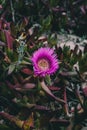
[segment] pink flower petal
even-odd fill
[[[56,71],[59,67],[58,60],[57,61],[57,56],[54,52],[54,50],[48,47],[43,47],[45,48],[41,48],[34,52],[32,57],[31,60],[33,64],[34,74],[39,76],[43,77],[47,75],[50,75],[56,72]]]

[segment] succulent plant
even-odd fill
[[[14,19],[14,14],[12,14],[13,18],[11,22],[6,20],[6,15],[1,11],[2,16],[0,20],[0,73],[1,71],[0,80],[0,130],[8,130],[12,129],[17,130],[48,130],[80,130],[84,126],[86,126],[87,122],[87,62],[87,44],[84,45],[82,51],[76,43],[78,40],[74,43],[76,44],[73,49],[66,45],[62,46],[62,42],[59,38],[57,32],[54,33],[50,31],[51,25],[52,20],[53,16],[50,16],[43,21],[42,24],[29,24],[29,20],[27,16],[23,17],[18,21],[18,20]],[[51,8],[48,3],[42,1],[40,2],[49,9],[48,12],[46,9],[46,16],[50,9],[51,11],[62,11],[62,8]],[[15,4],[11,3],[11,10],[15,8],[12,7],[20,1],[16,0]],[[38,4],[36,3],[32,4],[32,0],[30,3],[29,10],[33,6]],[[68,38],[67,32],[65,35],[66,41],[70,41],[71,40],[66,38]],[[23,0],[19,11],[21,13],[21,7],[23,7]],[[24,3],[24,7],[27,6],[27,0]],[[55,4],[51,0],[50,5],[53,4],[55,7]],[[63,36],[64,32],[62,32],[61,36]],[[4,6],[7,3],[3,3]],[[12,15],[9,12],[8,15]],[[18,18],[22,16],[17,16]],[[18,22],[16,24],[15,20]]]

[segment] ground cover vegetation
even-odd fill
[[[87,39],[87,1],[85,0],[0,0],[0,130],[64,130],[80,130],[87,129]]]

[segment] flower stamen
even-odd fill
[[[38,62],[38,66],[40,70],[48,70],[50,66],[49,67],[49,62],[45,59],[40,59]]]

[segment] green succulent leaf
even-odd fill
[[[11,64],[8,68],[8,75],[9,75],[14,71],[16,66],[14,65],[16,64]]]

